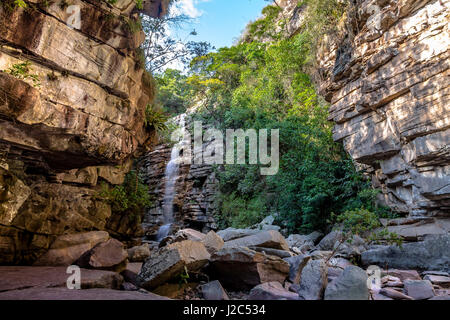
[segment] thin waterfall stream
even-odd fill
[[[169,235],[172,224],[174,221],[174,214],[173,203],[176,196],[176,183],[178,179],[181,159],[180,152],[180,148],[185,142],[184,135],[185,131],[186,119],[185,121],[186,114],[182,114],[175,119],[181,130],[181,141],[174,145],[171,151],[170,161],[167,163],[165,171],[165,185],[163,203],[162,210],[163,208],[163,225],[159,228],[156,241],[160,241]]]

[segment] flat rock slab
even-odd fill
[[[66,287],[67,280],[71,274],[66,273],[67,267],[42,267],[20,266],[0,266],[0,292],[28,288],[38,287],[42,288],[51,287]],[[81,284],[82,288],[104,288],[119,289],[124,279],[119,274],[110,271],[96,270],[81,269]]]
[[[289,246],[284,237],[277,231],[272,230],[268,231],[265,231],[249,236],[225,242],[224,248],[243,247],[261,247],[277,249],[289,251]]]
[[[167,298],[150,293],[144,293],[141,291],[123,291],[108,289],[71,290],[66,288],[29,288],[31,289],[16,290],[4,292],[0,292],[0,300],[170,300]]]
[[[259,230],[249,229],[243,229],[227,228],[227,229],[219,231],[217,233],[225,242],[230,241],[236,239],[242,238],[247,236],[254,235],[260,232]]]
[[[344,269],[342,274],[340,275],[328,285],[325,291],[325,300],[369,300],[369,293],[367,283],[368,277],[366,272],[362,269],[356,266],[349,266]]]
[[[205,284],[201,286],[202,293],[205,300],[229,300],[229,296],[228,295],[222,286],[219,281],[216,280]]]
[[[279,282],[268,282],[259,285],[252,289],[248,298],[250,300],[300,300],[297,294],[289,291],[284,288]]]

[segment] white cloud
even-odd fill
[[[175,7],[178,12],[182,14],[184,14],[192,18],[196,18],[200,17],[203,13],[203,11],[198,9],[197,5],[202,2],[207,2],[211,0],[180,0],[176,3]]]

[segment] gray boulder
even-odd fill
[[[361,255],[361,260],[364,266],[373,265],[377,265],[381,266],[388,265],[393,268],[404,269],[433,270],[440,270],[446,272],[450,272],[450,234],[436,235],[427,236],[424,241],[420,242],[409,243],[403,244],[402,249],[395,245],[389,246],[384,246],[365,251]]]
[[[202,295],[205,300],[229,300],[228,294],[226,292],[222,286],[219,281],[216,280],[205,284],[201,286]]]
[[[311,257],[307,255],[297,255],[297,256],[286,258],[283,260],[289,263],[289,278],[288,276],[289,281],[293,283],[294,284],[299,284],[301,274],[304,268],[310,259]]]
[[[249,229],[243,229],[227,228],[227,229],[219,231],[217,233],[225,242],[230,241],[236,239],[242,238],[247,236],[254,235],[262,231],[257,230]]]
[[[336,243],[340,241],[342,238],[342,233],[338,231],[332,231],[321,240],[317,246],[319,250],[326,251],[330,251],[334,249]]]
[[[301,273],[298,294],[301,300],[321,300],[323,296],[324,291],[327,284],[327,266],[324,260],[310,260],[307,264],[303,269]]]
[[[366,272],[362,269],[356,266],[349,266],[344,269],[342,274],[340,275],[328,285],[325,291],[325,300],[369,300],[369,292],[367,284],[368,277]]]
[[[225,243],[224,248],[243,247],[253,247],[251,246],[278,249],[289,251],[289,247],[286,241],[282,235],[277,231],[269,230],[271,231],[265,231],[249,236],[229,241]]]

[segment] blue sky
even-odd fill
[[[198,35],[190,39],[197,41],[206,41],[211,43],[214,47],[218,48],[226,46],[231,46],[236,38],[238,38],[248,22],[255,19],[260,16],[262,8],[270,3],[263,0],[179,0],[180,9],[186,14],[194,18],[194,23],[185,32],[189,32],[193,29],[197,30]]]

